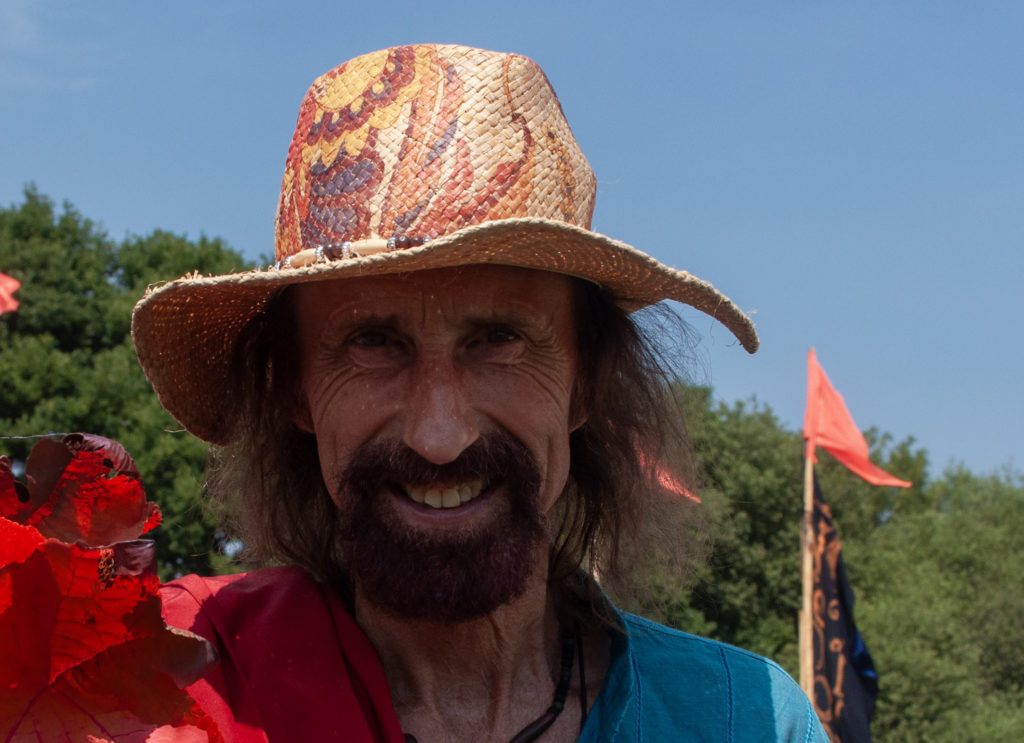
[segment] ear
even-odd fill
[[[570,400],[569,419],[569,433],[572,434],[584,425],[589,420],[589,406],[583,401],[587,398],[582,388],[584,383],[578,381],[574,388],[572,396]]]
[[[295,395],[288,406],[290,419],[295,426],[306,433],[315,434],[312,418],[305,396],[301,392]]]

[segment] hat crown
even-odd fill
[[[393,48],[357,57],[316,79],[303,100],[286,164],[276,222],[276,256],[278,260],[319,245],[373,238],[441,236],[465,227],[499,219],[527,217],[549,219],[589,229],[596,187],[593,173],[574,138],[556,96],[540,67],[526,57],[451,45],[418,45]]]

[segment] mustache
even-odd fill
[[[375,492],[389,486],[413,485],[425,486],[437,483],[453,483],[481,479],[485,488],[502,479],[514,478],[519,486],[529,489],[540,488],[539,466],[527,446],[507,431],[495,431],[481,436],[461,453],[458,458],[448,463],[438,464],[428,461],[397,439],[368,443],[357,449],[340,478],[339,492],[343,492],[355,485],[364,492]]]

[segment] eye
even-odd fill
[[[522,339],[520,334],[505,325],[482,326],[469,338],[466,347],[471,350],[479,349],[483,347],[500,346],[513,343]]]
[[[501,344],[514,342],[520,339],[519,334],[507,327],[501,326],[488,328],[485,332],[486,343]]]
[[[366,329],[358,332],[349,337],[348,342],[352,345],[369,348],[386,346],[391,340],[388,333],[379,329]]]
[[[508,325],[484,325],[476,330],[468,339],[465,346],[467,358],[480,362],[505,364],[514,362],[524,352],[524,336]]]
[[[354,329],[346,338],[344,344],[344,357],[349,364],[368,369],[382,369],[400,366],[407,361],[410,351],[406,338],[400,333],[391,328],[375,326],[366,326]]]

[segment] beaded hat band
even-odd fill
[[[274,264],[274,269],[302,267],[316,263],[323,263],[341,259],[346,260],[363,257],[379,253],[400,250],[410,247],[418,247],[430,241],[429,236],[413,236],[403,235],[399,237],[393,237],[386,239],[367,239],[354,242],[348,241],[326,245],[318,245],[314,248],[303,250],[278,261]]]
[[[419,45],[389,49],[355,58],[318,78],[304,97],[287,157],[276,221],[275,264],[268,269],[218,276],[190,275],[150,290],[134,309],[132,331],[139,360],[165,408],[192,433],[215,444],[230,443],[217,402],[230,387],[229,360],[239,334],[277,292],[290,284],[480,264],[494,264],[554,271],[590,280],[604,287],[629,312],[668,298],[686,303],[720,320],[750,353],[759,345],[750,318],[707,282],[664,265],[632,247],[590,230],[595,190],[595,177],[575,140],[554,93],[540,68],[526,57],[448,45]]]

